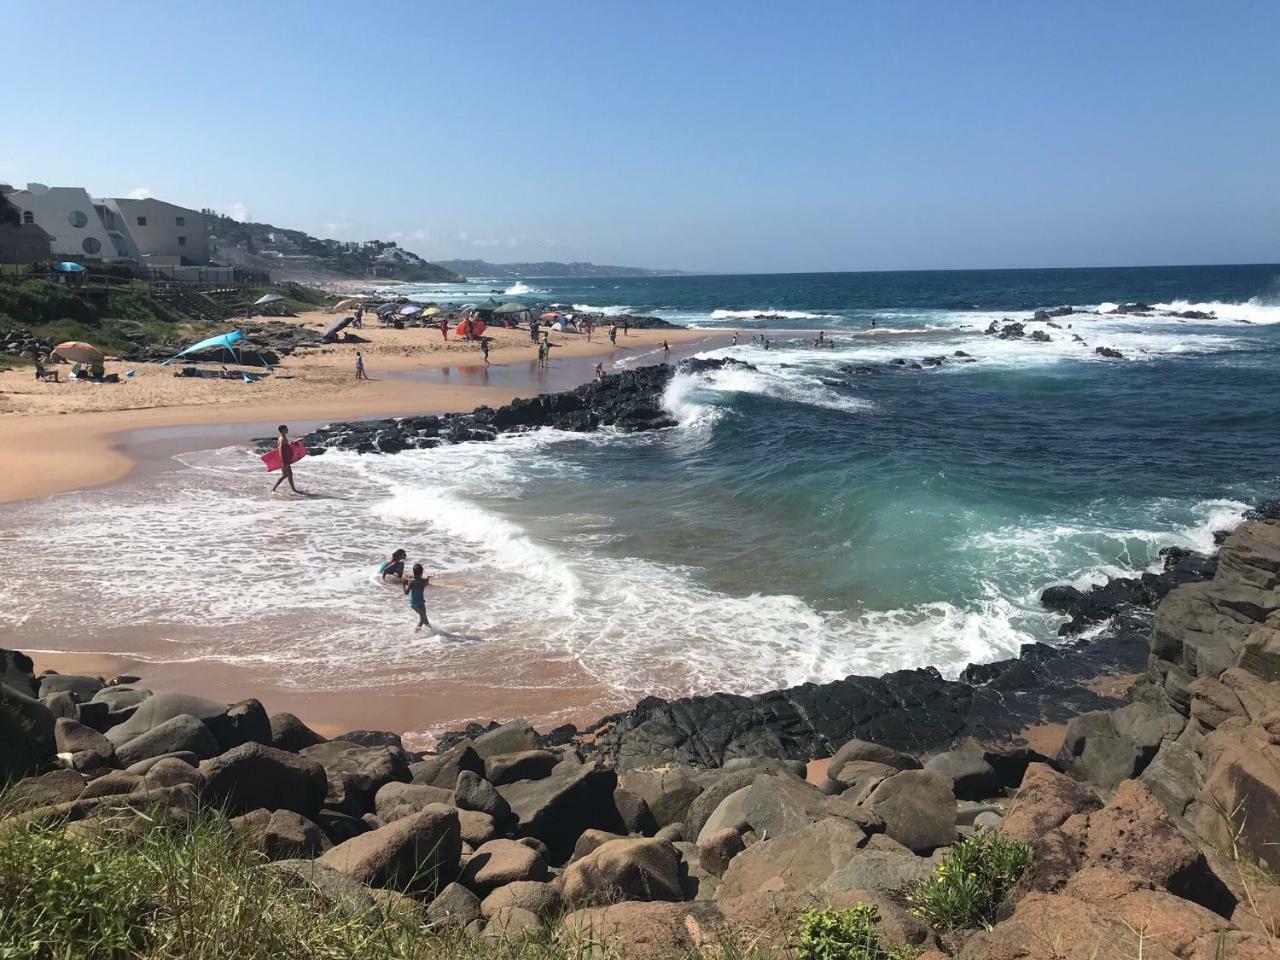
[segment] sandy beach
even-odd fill
[[[29,367],[0,372],[0,448],[5,454],[0,479],[0,502],[18,501],[116,481],[128,475],[134,462],[119,449],[119,435],[140,429],[215,424],[353,419],[366,416],[461,411],[483,404],[498,405],[547,390],[536,368],[535,348],[526,331],[492,328],[491,381],[487,385],[479,343],[454,339],[443,341],[437,328],[391,329],[367,324],[356,332],[368,343],[344,343],[300,351],[282,360],[273,375],[254,382],[176,377],[174,367],[108,360],[105,372],[121,374],[121,384],[36,382]],[[673,347],[708,340],[710,333],[691,330],[633,330],[612,348],[604,330],[595,333],[589,342],[584,334],[552,334],[554,349],[550,374],[571,359],[597,358],[606,363],[653,353],[665,338]],[[322,331],[335,315],[318,311],[283,320]],[[370,380],[354,380],[355,352],[362,352]],[[590,367],[579,368],[580,380],[590,379]],[[442,376],[428,379],[418,375],[435,372]],[[456,383],[444,375],[457,373]]]

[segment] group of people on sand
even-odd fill
[[[409,597],[409,605],[418,616],[418,622],[414,632],[420,631],[424,626],[430,627],[425,608],[425,591],[432,577],[424,575],[423,564],[415,564],[412,568],[412,576],[406,577],[404,571],[408,553],[402,549],[397,549],[392,553],[391,557],[380,565],[379,574],[384,583],[389,577],[402,585],[403,593]]]

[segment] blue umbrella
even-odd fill
[[[85,267],[77,263],[68,261],[64,261],[53,264],[53,269],[58,272],[69,273],[81,273],[86,271]]]
[[[186,348],[168,360],[162,362],[167,364],[183,356],[208,350],[221,348],[231,354],[232,359],[236,362],[236,353],[233,345],[244,338],[243,332],[236,330],[226,334],[209,338]]]

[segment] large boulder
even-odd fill
[[[89,703],[106,706],[107,713],[100,727],[104,731],[120,725],[132,717],[142,703],[154,695],[150,690],[125,687],[108,687],[97,692]],[[82,709],[89,704],[81,704]]]
[[[854,739],[847,742],[836,751],[828,765],[827,774],[830,779],[839,781],[842,768],[846,763],[866,761],[884,764],[899,770],[919,769],[921,765],[919,761],[909,755],[883,745],[858,739]]]
[[[956,802],[950,778],[936,772],[921,770],[905,770],[879,784],[868,799],[866,805],[884,821],[884,833],[916,852],[926,852],[951,843],[955,837]]]
[[[718,900],[749,894],[788,891],[818,890],[845,863],[851,858],[866,839],[866,834],[852,822],[836,818],[828,818],[808,824],[777,838],[760,841],[748,847],[730,861],[717,892]]]
[[[471,741],[462,741],[441,754],[410,764],[411,779],[413,783],[445,788],[452,791],[456,785],[458,773],[464,769],[483,776],[485,770],[485,762],[475,750]]]
[[[318,861],[363,884],[411,892],[433,894],[456,878],[461,849],[461,840],[456,809],[447,807],[430,807],[422,812],[353,838],[330,849]]]
[[[759,774],[742,800],[742,815],[748,825],[761,837],[772,838],[787,834],[821,819],[832,817],[850,820],[867,834],[883,829],[879,818],[867,809],[850,803],[839,797],[829,797],[812,785],[792,778],[767,774]]]
[[[494,785],[499,785],[527,779],[540,779],[549,775],[561,758],[560,754],[546,750],[528,750],[519,752],[493,755],[484,759],[484,778]]]
[[[374,806],[376,814],[383,823],[388,823],[412,814],[420,812],[430,805],[453,805],[453,792],[447,789],[420,784],[391,781],[382,786],[375,795]]]
[[[313,819],[324,802],[327,786],[324,768],[311,759],[255,743],[246,743],[217,757],[201,762],[200,769],[206,780],[206,797],[212,804],[222,806],[230,816],[262,808],[269,810],[286,809]]]
[[[142,699],[128,719],[106,731],[106,735],[117,747],[178,716],[187,715],[194,717],[207,725],[226,715],[230,707],[226,704],[183,693],[160,693]]]
[[[503,910],[517,908],[529,911],[540,918],[546,917],[559,911],[563,903],[562,898],[556,886],[550,883],[535,881],[515,881],[496,889],[485,897],[480,906],[481,913],[485,919],[490,919]]]
[[[716,877],[722,876],[733,858],[745,850],[746,846],[740,831],[727,826],[700,839],[696,846],[698,864],[710,874]]]
[[[460,929],[482,918],[480,898],[473,892],[457,882],[452,882],[443,888],[431,902],[427,909],[427,917],[433,926],[448,929]]]
[[[1224,849],[1234,849],[1275,873],[1280,873],[1280,746],[1260,736],[1239,738],[1219,754],[1206,781],[1196,827],[1199,834]]]
[[[547,875],[548,869],[545,861],[537,851],[519,842],[505,839],[495,839],[481,845],[469,859],[462,872],[459,882],[481,894],[502,886],[519,881],[542,881]]]
[[[471,771],[460,771],[454,790],[454,803],[461,810],[473,811],[487,814],[496,822],[504,822],[510,817],[511,811],[506,801],[490,783]]]
[[[619,832],[620,819],[613,805],[613,793],[618,783],[615,772],[594,762],[582,763],[566,759],[556,766],[549,777],[534,781],[520,781],[496,788],[507,802],[516,820],[516,829],[520,834],[537,838],[547,844],[553,863],[561,863],[569,857],[578,838],[585,829],[594,828]]]
[[[38,699],[39,691],[39,682],[33,675],[34,665],[32,659],[22,652],[0,648],[0,686],[6,686],[32,699]]]
[[[482,758],[487,758],[533,750],[538,748],[538,734],[526,720],[521,718],[509,722],[485,733],[475,739],[473,743],[475,752]]]
[[[174,756],[157,757],[155,763],[148,767],[142,775],[145,788],[173,787],[182,784],[188,784],[198,793],[202,793],[205,786],[204,776],[195,765]]]
[[[14,809],[28,809],[65,803],[76,800],[83,792],[88,782],[85,774],[71,769],[59,769],[35,776],[28,777],[15,784],[7,796]]]
[[[221,751],[226,751],[246,743],[257,743],[268,745],[272,743],[272,732],[268,715],[259,700],[251,698],[230,705],[224,713],[204,720],[218,742]]]
[[[88,676],[56,674],[44,674],[39,681],[39,697],[43,698],[60,693],[68,693],[76,703],[88,702],[106,685],[102,678]]]
[[[231,827],[270,860],[282,860],[316,857],[331,847],[330,841],[315,823],[289,810],[270,811],[261,809],[229,820]]]
[[[202,760],[212,758],[220,752],[218,743],[206,725],[194,716],[181,714],[156,724],[145,732],[123,742],[117,741],[115,745],[115,756],[120,764],[127,766],[152,757],[181,752],[193,753]]]
[[[278,749],[295,752],[300,752],[306,748],[325,742],[325,738],[310,728],[292,713],[282,712],[269,716],[271,735],[270,745]]]
[[[676,767],[662,770],[633,770],[626,773],[621,784],[628,791],[644,800],[659,828],[684,821],[690,806],[704,788],[691,777],[691,772]]]
[[[20,778],[38,769],[52,758],[55,751],[55,716],[36,699],[5,683],[0,683],[0,782]]]
[[[995,770],[978,751],[961,749],[943,752],[929,759],[924,766],[924,770],[940,773],[951,779],[954,796],[959,799],[976,801],[998,796],[1002,786],[1000,779]]]
[[[1176,739],[1185,725],[1185,718],[1175,711],[1144,702],[1135,702],[1113,711],[1097,711],[1076,716],[1068,723],[1063,757],[1076,775],[1105,789],[1114,789],[1124,780],[1138,776],[1156,755],[1163,743]]]
[[[562,894],[567,905],[580,906],[624,900],[633,901],[674,901],[683,899],[680,877],[681,857],[670,842],[651,838],[624,838],[607,842],[565,868],[562,880]]]
[[[80,723],[76,720],[60,717],[55,722],[55,743],[58,754],[76,770],[93,770],[112,765],[115,755],[114,746],[102,734]]]
[[[1058,772],[1045,764],[1032,764],[1028,768],[1021,785],[1006,813],[1000,828],[1001,833],[1012,839],[1027,843],[1033,842],[1049,831],[1058,827],[1073,815],[1092,812],[1100,807],[1101,803],[1087,786]]]
[[[318,763],[324,768],[327,784],[325,806],[358,816],[373,810],[376,792],[387,783],[395,781],[407,783],[410,779],[408,765],[401,751],[380,747],[368,747],[342,740],[333,740],[304,748],[300,751],[301,755]]]

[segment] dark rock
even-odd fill
[[[878,785],[865,804],[883,820],[885,833],[917,853],[925,853],[952,842],[955,837],[956,804],[950,779],[939,773],[923,770],[907,770],[897,774]]]
[[[432,895],[455,879],[462,850],[457,811],[446,807],[430,807],[422,812],[353,838],[332,848],[321,856],[317,862],[330,866],[362,884]]]
[[[127,766],[152,757],[179,752],[190,752],[205,760],[219,754],[219,745],[206,726],[194,716],[178,715],[157,724],[145,732],[124,742],[116,742],[115,755],[121,765]]]
[[[0,782],[17,779],[35,771],[51,759],[55,751],[55,719],[52,713],[36,699],[23,693],[7,683],[0,683]]]
[[[389,748],[395,751],[404,752],[403,742],[400,735],[393,732],[385,731],[357,730],[344,733],[333,738],[334,740],[347,742],[370,748],[378,747]]]
[[[327,784],[325,805],[356,816],[373,810],[375,793],[384,785],[393,781],[408,782],[410,778],[409,766],[400,750],[379,746],[369,747],[342,740],[333,740],[302,749],[301,755],[320,764],[324,768]]]
[[[536,837],[546,843],[554,862],[562,862],[570,855],[577,840],[584,830],[592,827],[617,832],[622,825],[613,803],[613,793],[617,785],[616,773],[593,762],[581,763],[565,760],[556,766],[547,778],[534,781],[520,781],[498,787],[498,792],[508,803],[516,819],[518,833]]]
[[[485,759],[484,770],[485,779],[495,785],[529,779],[540,779],[549,775],[552,769],[560,759],[560,754],[548,750],[536,749],[507,754],[494,755]]]
[[[620,786],[614,790],[613,799],[626,834],[652,836],[656,834],[660,829],[645,799]]]
[[[573,906],[597,902],[603,898],[632,901],[675,901],[683,899],[680,877],[681,858],[670,842],[661,840],[625,838],[606,842],[581,859],[569,865],[564,871],[562,893],[566,904]]]
[[[246,813],[258,808],[291,810],[309,818],[314,818],[324,802],[327,784],[325,770],[320,764],[308,758],[255,743],[247,743],[210,760],[203,761],[199,767],[206,779],[206,796],[213,804],[223,806],[229,815]]]
[[[420,812],[430,805],[452,805],[454,801],[453,791],[424,784],[406,783],[391,780],[377,791],[374,802],[376,813],[384,823],[389,823],[397,819]]]
[[[318,826],[295,812],[284,810],[271,811],[260,809],[229,820],[231,828],[243,836],[270,860],[287,860],[297,858],[315,858],[331,847],[331,843]]]
[[[326,742],[325,738],[314,731],[293,714],[284,712],[269,716],[269,722],[271,733],[271,745],[277,749],[295,752],[299,752],[305,748]]]
[[[471,771],[460,771],[455,787],[454,794],[455,805],[460,809],[485,813],[498,822],[502,822],[510,818],[511,810],[506,801],[490,783]]]
[[[478,896],[461,884],[454,882],[447,885],[432,901],[427,909],[427,917],[432,924],[447,929],[458,929],[481,919],[481,902]]]
[[[954,750],[935,755],[924,766],[924,770],[940,773],[951,780],[954,797],[965,800],[980,800],[989,798],[998,794],[1002,784],[994,769],[979,752],[967,750]]]
[[[105,734],[117,747],[163,723],[181,715],[190,715],[207,725],[227,715],[228,705],[183,693],[160,693],[146,698],[137,704],[137,709],[127,720],[109,729]]]
[[[684,821],[690,806],[704,788],[678,767],[662,770],[634,770],[627,773],[622,782],[626,790],[642,799],[652,814],[658,827]]]
[[[92,699],[96,693],[106,686],[105,682],[99,677],[58,674],[46,674],[40,678],[39,697],[44,698],[56,693],[67,692],[77,703],[86,702]]]
[[[468,770],[483,777],[485,770],[485,762],[474,749],[473,744],[467,740],[456,744],[437,756],[427,758],[422,761],[413,763],[409,766],[412,782],[444,788],[451,790],[456,786],[459,771]]]

